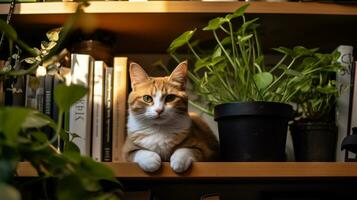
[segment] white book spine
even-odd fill
[[[92,105],[92,85],[91,87],[92,79],[92,71],[94,67],[94,61],[92,57],[88,55],[82,54],[72,54],[71,59],[71,83],[84,86],[88,88],[88,93],[78,101],[70,108],[69,119],[69,130],[71,133],[75,133],[81,137],[74,140],[75,144],[79,147],[81,155],[90,156],[91,133]]]
[[[350,88],[351,78],[353,78],[352,73],[351,75],[352,70],[353,58],[353,46],[341,45],[336,49],[341,53],[340,57],[338,61],[343,66],[343,70],[336,75],[336,85],[340,93],[338,100],[337,98],[336,113],[336,122],[338,129],[338,137],[336,153],[336,161],[343,161],[345,153],[340,150],[340,146],[344,137],[347,135],[348,130],[348,126],[350,117],[349,118],[350,102],[350,92],[354,88]]]
[[[92,140],[92,157],[94,160],[99,162],[102,161],[102,148],[103,132],[102,134],[103,126],[103,106],[104,78],[104,73],[105,63],[102,61],[95,61],[94,72],[93,98],[93,117]]]

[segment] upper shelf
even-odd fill
[[[177,174],[173,172],[168,163],[164,163],[161,169],[155,173],[146,173],[139,168],[139,166],[133,163],[106,163],[115,173],[116,177],[126,179],[134,179],[138,178],[143,179],[224,179],[257,178],[347,178],[357,178],[357,163],[340,163],[332,162],[328,163],[310,162],[308,163],[290,162],[213,162],[209,163],[197,162],[185,173],[181,174]],[[34,176],[38,175],[30,165],[29,163],[21,163],[18,167],[18,175],[23,177]]]
[[[189,1],[159,1],[137,2],[115,1],[93,1],[85,10],[86,14],[79,20],[79,25],[87,29],[103,29],[116,33],[115,52],[119,54],[138,53],[164,53],[172,40],[185,31],[205,27],[210,19],[232,12],[246,3],[242,2],[211,2]],[[262,44],[265,50],[280,46],[292,47],[297,45],[301,45],[311,48],[319,47],[324,50],[329,51],[335,49],[339,44],[353,45],[357,43],[356,33],[357,29],[354,25],[357,20],[357,4],[314,3],[310,2],[251,2],[247,12],[247,18],[259,17],[261,26],[258,30],[261,36]],[[51,28],[60,26],[64,23],[70,14],[74,12],[77,4],[73,2],[42,2],[40,3],[21,3],[16,5],[13,23],[22,38],[38,41],[42,38],[43,33]],[[8,14],[9,4],[0,4],[0,15]],[[196,37],[202,40],[212,37],[209,32],[197,33]]]
[[[90,2],[90,6],[85,9],[85,13],[224,13],[231,12],[246,3],[244,2],[223,2],[218,0],[215,2],[185,1],[156,1],[138,2],[116,1],[96,1]],[[248,8],[247,13],[268,14],[315,14],[338,15],[357,15],[357,5],[349,4],[320,3],[306,2],[305,3],[299,2],[250,2],[251,6]],[[15,11],[16,14],[67,14],[72,13],[75,11],[77,3],[73,2],[42,2],[38,3],[23,3],[17,4]],[[9,8],[9,4],[0,4],[0,14],[7,14]]]

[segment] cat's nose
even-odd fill
[[[156,108],[155,110],[159,116],[163,111],[163,108]]]

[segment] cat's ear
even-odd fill
[[[179,84],[182,89],[185,89],[186,85],[187,77],[187,72],[188,68],[187,63],[187,59],[179,64],[178,65],[171,74],[169,78],[169,81]]]
[[[133,87],[138,84],[141,83],[145,82],[145,81],[149,80],[149,77],[143,68],[138,64],[134,62],[131,62],[130,65],[129,73],[130,73],[131,86]]]

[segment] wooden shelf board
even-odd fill
[[[188,1],[159,1],[137,2],[113,1],[94,1],[85,10],[86,14],[82,16],[77,24],[78,28],[89,30],[102,29],[116,33],[117,41],[113,42],[115,47],[114,52],[118,54],[143,53],[164,53],[172,40],[185,31],[196,28],[199,30],[207,25],[208,21],[213,18],[234,11],[246,2],[210,2]],[[341,44],[353,44],[357,42],[356,34],[357,26],[352,26],[357,19],[357,4],[346,4],[299,2],[251,2],[247,12],[247,19],[259,17],[261,26],[257,31],[261,34],[261,38],[264,49],[282,46],[290,47],[301,45],[311,48],[319,47],[325,51],[331,51]],[[25,41],[40,41],[45,32],[52,28],[61,26],[76,8],[76,2],[42,2],[40,3],[23,3],[17,4],[13,23],[21,38]],[[195,38],[204,41],[212,37],[210,32],[198,32]],[[0,15],[8,12],[9,4],[0,4]]]
[[[315,162],[251,162],[212,162],[210,163],[198,162],[193,164],[190,170],[182,174],[177,174],[172,171],[168,163],[164,163],[161,169],[155,173],[146,173],[140,169],[138,165],[133,163],[106,163],[115,173],[116,177],[126,179],[228,179],[251,178],[357,178],[357,163]],[[20,163],[17,171],[19,176],[22,177],[37,176],[35,170],[31,167],[29,163]]]
[[[211,2],[189,1],[156,1],[138,2],[116,1],[93,1],[84,11],[88,13],[224,13],[231,12],[246,3],[244,2]],[[251,6],[248,8],[247,13],[288,14],[317,14],[340,15],[357,15],[357,4],[316,3],[312,2],[250,2]],[[75,11],[77,3],[73,2],[41,2],[37,3],[20,3],[16,5],[15,12],[17,14],[67,14],[72,13]],[[7,14],[9,6],[9,4],[0,4],[0,14]]]

